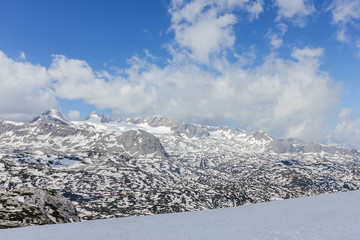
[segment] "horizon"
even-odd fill
[[[42,113],[43,114],[35,115],[32,120],[26,121],[14,121],[21,123],[31,123],[41,115],[45,115],[49,112],[55,111],[61,115],[65,120],[76,124],[77,122],[88,121],[87,117],[91,117],[92,114],[96,114],[96,116],[100,118],[103,116],[109,116],[112,118],[111,122],[116,121],[114,122],[120,123],[125,122],[129,120],[140,120],[144,118],[151,117],[160,117],[168,119],[172,121],[180,121],[176,119],[171,119],[161,115],[152,114],[144,116],[139,116],[131,118],[119,118],[105,112],[100,114],[96,111],[89,112],[84,119],[72,120],[70,119],[59,110],[57,109],[49,109]],[[263,130],[249,131],[237,127],[226,125],[209,125],[199,124],[203,127],[208,127],[212,128],[213,127],[233,129],[237,129],[241,131],[245,131],[248,134],[253,134],[259,132],[264,133],[274,139],[295,139],[306,142],[306,140],[297,138],[287,138],[275,137]],[[334,143],[324,143],[313,141],[307,141],[310,142],[326,145],[324,146],[335,146],[348,148],[358,150],[360,150],[360,145],[353,144],[355,145],[347,144],[349,145]],[[186,122],[182,122],[185,124],[196,124],[198,123]],[[14,120],[0,119],[6,121],[12,121]],[[107,122],[101,124],[107,124]]]
[[[90,1],[31,1],[18,0],[0,4],[0,15],[0,119],[27,121],[49,109],[58,109],[68,120],[83,120],[92,111],[122,118],[130,118],[157,115],[180,121],[204,125],[236,127],[251,132],[262,130],[277,138],[297,138],[309,141],[347,145],[359,145],[360,141],[360,67],[360,2],[355,0],[331,0],[319,3],[308,0],[285,1],[279,0],[270,1],[256,0],[223,1],[203,0],[184,1],[180,0],[148,2],[144,0],[98,3]]]

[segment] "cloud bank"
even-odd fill
[[[57,106],[56,98],[72,100],[81,100],[100,109],[112,109],[113,113],[122,117],[158,114],[182,121],[221,125],[232,124],[250,131],[264,130],[277,137],[292,137],[316,141],[322,141],[328,137],[329,125],[329,114],[338,103],[341,87],[333,81],[327,73],[319,70],[325,49],[315,47],[293,48],[288,59],[282,59],[274,50],[264,59],[262,64],[250,68],[243,66],[251,64],[253,60],[243,57],[252,53],[235,53],[234,48],[235,35],[234,27],[238,20],[231,11],[240,11],[247,16],[246,21],[254,21],[263,11],[263,1],[210,1],[196,0],[189,3],[173,0],[169,10],[171,17],[171,25],[169,29],[174,35],[174,39],[166,46],[171,54],[167,65],[161,67],[155,64],[151,57],[134,57],[129,60],[129,67],[116,72],[96,71],[85,60],[70,59],[62,55],[55,55],[49,68],[27,62],[12,60],[0,51],[0,106],[1,118],[20,120],[30,119],[34,114]],[[307,1],[297,1],[290,5],[282,1],[277,1],[280,19],[310,15],[314,7]],[[339,125],[335,128],[333,141],[341,142],[358,141],[357,137],[353,138],[348,133],[359,128],[359,123],[340,116]],[[75,120],[79,119],[79,111],[68,111],[68,118]],[[268,35],[274,49],[280,47],[282,43]],[[277,25],[281,32],[276,37],[282,37],[286,31],[286,25],[281,23]],[[230,52],[237,58],[230,62],[226,57]]]
[[[27,62],[18,61],[8,58],[1,50],[0,53],[0,119],[22,120],[34,118],[34,112],[41,112],[51,108],[57,108],[58,106],[54,91],[51,88],[52,81],[45,67],[39,65],[35,65]]]
[[[69,59],[64,56],[54,56],[53,61],[49,69],[27,63],[21,63],[6,59],[13,64],[25,68],[17,72],[31,71],[30,79],[25,78],[13,89],[6,91],[19,94],[8,100],[14,103],[19,103],[21,107],[15,109],[7,104],[9,115],[11,111],[18,112],[30,112],[37,111],[41,108],[45,109],[56,105],[55,95],[60,98],[72,100],[80,99],[101,109],[110,108],[122,116],[135,115],[160,114],[185,121],[227,123],[235,123],[247,129],[254,130],[262,129],[278,136],[293,137],[308,139],[323,139],[325,132],[325,124],[328,111],[337,103],[339,88],[333,85],[327,73],[319,71],[319,58],[323,54],[323,49],[292,49],[292,60],[284,60],[275,55],[268,56],[263,65],[251,70],[242,69],[240,63],[230,63],[225,60],[217,61],[221,66],[220,70],[213,72],[206,71],[200,66],[192,63],[182,62],[182,64],[175,62],[162,68],[150,63],[145,59],[134,59],[130,68],[125,69],[126,77],[120,74],[114,75],[104,72],[96,72],[83,60]],[[23,86],[28,81],[31,86],[24,95]],[[76,112],[68,114],[73,118],[77,118]],[[36,78],[40,85],[33,85]],[[7,110],[2,104],[2,113]]]

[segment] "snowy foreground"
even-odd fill
[[[92,240],[105,239],[148,239],[152,240],[167,239],[274,239],[328,239],[360,239],[360,190],[351,192],[339,193],[318,196],[241,206],[232,208],[183,213],[157,215],[141,217],[132,217],[113,219],[89,221],[85,222],[42,226],[28,227],[13,229],[0,230],[0,240],[49,239],[53,240],[62,239]]]

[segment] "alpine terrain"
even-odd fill
[[[358,150],[345,147],[324,145],[295,139],[276,139],[261,131],[252,133],[227,127],[202,126],[195,124],[189,124],[159,116],[150,116],[139,119],[117,119],[105,114],[100,116],[93,112],[83,121],[67,121],[57,110],[49,110],[28,123],[0,120],[0,224],[2,228],[30,225],[77,221],[94,219],[211,209],[261,202],[343,191],[356,190],[360,188],[360,154]],[[23,208],[34,213],[39,220],[30,220],[32,217],[21,218],[13,212],[24,212]]]
[[[305,239],[328,240],[358,240],[360,233],[359,225],[360,221],[360,209],[359,205],[360,191],[345,192],[278,201],[228,208],[204,211],[155,215],[151,216],[140,216],[124,218],[96,220],[69,224],[63,224],[6,229],[0,231],[2,240],[25,240],[44,239],[61,240],[65,239],[92,240],[102,239],[107,240],[120,239],[143,240],[191,240],[195,239],[218,240],[236,240],[241,239],[245,240],[272,239],[294,240]]]

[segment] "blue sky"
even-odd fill
[[[298,0],[291,1],[279,0],[266,1],[260,0],[202,0],[184,1],[180,0],[84,1],[27,1],[14,0],[0,2],[0,118],[26,121],[49,108],[57,108],[70,119],[83,119],[90,111],[105,112],[122,117],[133,117],[157,114],[184,121],[215,125],[229,125],[243,128],[249,131],[264,130],[277,137],[296,137],[314,141],[357,145],[360,141],[360,17],[360,2],[356,0],[336,0],[320,1]]]

